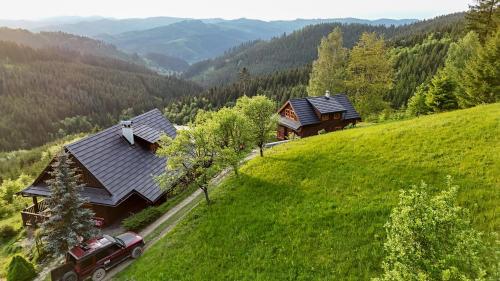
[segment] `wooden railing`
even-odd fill
[[[35,205],[30,206],[24,209],[21,213],[23,224],[23,226],[33,226],[38,225],[42,223],[47,220],[50,216],[51,215],[47,212],[44,211],[48,210],[48,206],[47,202],[43,201],[42,201],[38,203],[38,213],[35,209]]]
[[[50,212],[48,212],[49,208],[48,204],[45,200],[38,203],[38,213],[35,209],[35,205],[32,205],[24,209],[21,213],[23,224],[23,226],[36,226],[41,224],[47,220],[51,216]],[[92,219],[95,223],[96,227],[103,227],[105,223],[104,219],[99,217],[93,217]]]

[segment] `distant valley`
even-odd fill
[[[313,19],[299,19],[287,21],[266,21],[247,19],[226,20],[222,19],[203,19],[197,20],[188,18],[168,17],[135,18],[127,19],[114,19],[98,17],[81,18],[77,17],[64,17],[37,21],[22,21],[0,20],[0,26],[25,29],[35,32],[61,32],[94,38],[115,46],[122,51],[128,53],[132,56],[136,54],[141,57],[150,68],[166,74],[183,72],[187,69],[187,65],[208,59],[223,55],[226,51],[243,43],[255,40],[266,40],[296,31],[306,26],[324,23],[361,24],[391,26],[397,26],[415,23],[417,19],[387,19],[369,20],[353,18]]]

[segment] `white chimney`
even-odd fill
[[[125,139],[132,145],[134,145],[134,138],[132,125],[132,121],[121,121],[122,130],[122,134]]]
[[[328,90],[326,90],[325,95],[325,97],[330,97],[330,91]]]

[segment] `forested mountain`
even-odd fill
[[[259,94],[267,96],[278,103],[275,104],[277,108],[287,100],[291,98],[307,96],[306,87],[308,82],[311,69],[309,65],[305,66],[276,72],[268,75],[252,77],[245,77],[245,73],[240,73],[240,81],[223,86],[210,88],[199,95],[184,97],[178,101],[169,104],[165,109],[165,113],[170,120],[179,124],[184,124],[194,119],[199,109],[212,110],[220,108],[224,106],[232,106],[237,99],[243,95],[252,96]]]
[[[165,77],[157,75],[142,67],[119,60],[85,55],[65,49],[56,49],[50,48],[38,50],[6,42],[0,42],[0,113],[0,151],[38,146],[58,137],[77,132],[90,130],[96,126],[105,127],[116,123],[120,117],[124,118],[157,107],[162,108],[174,99],[200,92],[200,88],[192,83],[173,77]]]
[[[168,17],[151,17],[149,18],[137,18],[121,19],[103,18],[92,20],[86,20],[69,23],[58,23],[40,26],[33,29],[36,31],[58,31],[91,37],[103,34],[117,34],[125,32],[150,29],[156,27],[169,25],[181,21],[186,20],[186,18]]]
[[[142,63],[141,59],[137,57],[134,57],[119,50],[111,44],[81,36],[60,32],[47,32],[33,33],[27,30],[20,29],[0,28],[0,41],[6,41],[15,42],[15,43],[37,49],[46,48],[51,48],[68,49],[83,54],[96,56],[107,57],[124,60],[129,62]]]
[[[289,33],[308,25],[330,22],[353,23],[363,23],[372,25],[387,24],[400,25],[416,21],[411,19],[399,20],[384,19],[372,21],[351,18],[343,19],[304,19],[289,21],[267,21],[244,19],[220,20],[216,19],[204,20],[186,20],[145,30],[139,30],[115,34],[100,34],[97,38],[107,41],[129,52],[136,52],[140,54],[157,53],[180,58],[191,63],[221,55],[225,50],[247,41],[261,39],[265,40],[285,33]]]
[[[345,47],[351,48],[363,32],[374,32],[384,36],[392,46],[405,46],[420,43],[432,33],[437,37],[444,33],[453,36],[463,35],[464,27],[464,14],[460,13],[440,17],[430,20],[403,26],[379,26],[356,24],[325,23],[306,27],[291,34],[282,36],[268,41],[260,41],[244,44],[227,52],[223,56],[193,64],[186,72],[184,77],[191,79],[205,86],[210,86],[233,81],[237,78],[238,70],[244,67],[253,75],[257,75],[299,66],[311,63],[317,56],[317,47],[321,39],[328,34],[337,26],[341,26],[343,34],[343,39]]]

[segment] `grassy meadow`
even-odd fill
[[[118,276],[118,280],[367,280],[379,274],[385,236],[384,225],[392,208],[396,204],[399,191],[424,180],[437,191],[445,186],[445,175],[451,175],[460,187],[459,198],[461,205],[470,209],[474,226],[484,233],[489,247],[484,256],[489,262],[489,274],[493,271],[491,264],[495,251],[499,251],[492,234],[499,231],[498,207],[500,202],[500,103],[474,108],[327,134],[296,141],[269,150],[264,158],[257,158],[242,166],[240,177],[228,179],[212,193],[214,205],[201,204],[172,232],[155,245],[142,257]]]

